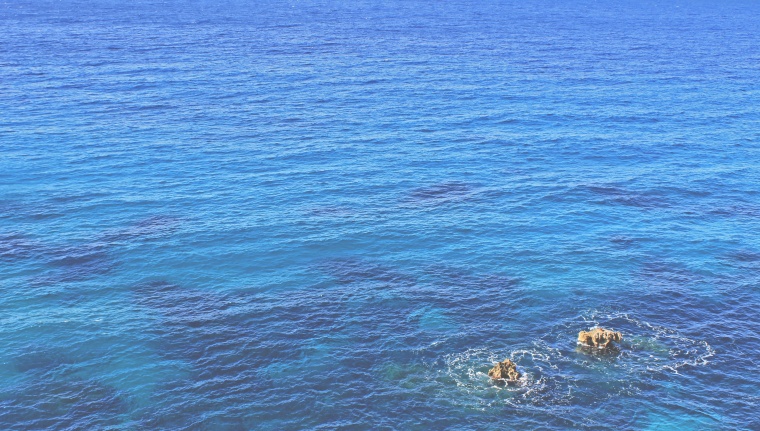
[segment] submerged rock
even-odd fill
[[[488,373],[491,378],[495,380],[505,380],[509,382],[513,382],[518,380],[521,375],[516,369],[516,364],[509,359],[506,359],[505,361],[497,363]]]
[[[578,338],[578,343],[587,346],[596,347],[602,349],[604,349],[612,346],[612,342],[618,342],[622,340],[622,333],[613,331],[602,328],[596,328],[589,331],[580,331]]]

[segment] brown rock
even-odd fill
[[[578,338],[578,343],[583,345],[596,347],[602,349],[610,347],[612,342],[618,342],[622,340],[622,333],[600,328],[596,328],[589,331],[580,331]]]
[[[506,359],[505,361],[497,363],[488,373],[491,378],[495,380],[499,379],[502,380],[506,380],[510,382],[513,382],[519,379],[521,375],[516,369],[516,364],[511,361],[510,359]]]

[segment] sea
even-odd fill
[[[0,430],[381,430],[760,430],[760,5],[757,1],[551,0],[344,0],[0,0]],[[579,347],[578,332],[599,327],[620,331],[624,338],[610,350]],[[489,368],[510,358],[522,376],[513,384],[491,382]]]

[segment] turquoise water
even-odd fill
[[[760,290],[760,6],[754,2],[471,2],[283,2],[23,1],[0,3],[0,342],[0,429],[250,430],[759,429]],[[599,324],[624,333],[618,351],[595,355],[576,348],[577,332]],[[525,375],[519,385],[501,387],[490,384],[487,369],[509,357]]]

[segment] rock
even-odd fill
[[[600,328],[596,328],[589,331],[580,331],[578,338],[578,343],[587,346],[597,347],[598,348],[603,349],[611,347],[613,341],[618,342],[622,340],[622,333]]]
[[[516,364],[511,361],[510,359],[506,359],[505,361],[497,363],[488,373],[491,378],[495,380],[505,380],[509,382],[513,382],[518,380],[521,375],[516,369]]]

